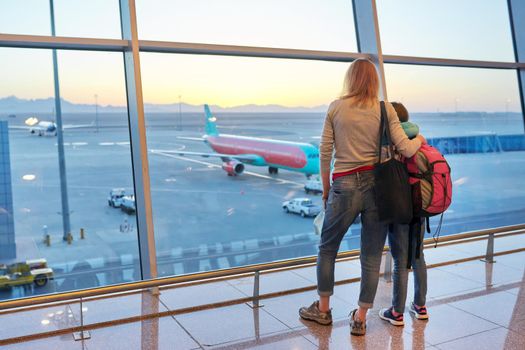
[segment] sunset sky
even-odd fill
[[[165,0],[137,0],[139,34],[142,39],[357,52],[351,0],[220,0],[169,1]],[[314,106],[328,103],[340,93],[342,78],[348,63],[208,56],[143,53],[141,59],[145,102],[168,103],[178,102],[179,94],[184,102],[195,104],[207,103],[228,106],[247,104],[279,104],[289,106]],[[513,61],[513,54],[506,1],[475,2],[471,0],[420,1],[416,0],[378,0],[378,6],[383,52],[389,54],[468,59]],[[520,111],[516,71],[386,65],[386,72],[389,100],[402,100],[414,111],[461,111],[483,110],[488,111]],[[96,93],[100,104],[124,105],[125,99],[122,53],[59,51],[61,93],[64,98],[77,103],[93,103]],[[0,97],[14,95],[23,98],[45,98],[53,95],[51,50],[0,49]],[[118,0],[55,0],[57,35],[87,37],[120,38]],[[50,35],[48,0],[0,0],[0,33]]]

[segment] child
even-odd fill
[[[400,121],[403,128],[407,136],[411,139],[415,138],[419,134],[419,129],[418,125],[409,121],[409,115],[407,110],[404,105],[398,102],[392,102],[391,104],[394,108]]]
[[[410,240],[410,224],[395,224],[389,226],[388,239],[394,261],[393,280],[394,286],[393,290],[392,307],[380,310],[379,314],[380,318],[396,326],[400,326],[404,325],[403,315],[405,307],[405,303],[407,294],[408,272],[407,265],[410,260],[414,274],[414,298],[410,305],[409,310],[417,319],[424,320],[429,318],[426,308],[427,276],[427,271],[423,253],[423,244],[417,244],[418,239],[414,237]],[[412,139],[419,133],[419,127],[415,124],[408,121],[409,117],[407,109],[400,103],[392,101],[392,105],[396,111],[402,126],[408,137]],[[416,219],[416,223],[414,223],[415,233],[421,235],[419,241],[422,242],[424,233],[424,220],[420,219]],[[419,258],[415,259],[418,254]]]

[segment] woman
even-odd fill
[[[372,307],[378,284],[380,264],[387,231],[387,224],[379,221],[374,194],[374,185],[373,165],[378,159],[379,128],[380,124],[379,81],[375,67],[369,60],[356,60],[350,66],[345,76],[343,93],[341,97],[330,104],[325,121],[320,144],[320,162],[323,187],[323,199],[326,210],[317,263],[317,275],[319,300],[308,307],[300,308],[299,313],[302,318],[326,325],[331,324],[332,320],[329,301],[334,289],[334,270],[335,260],[341,241],[358,214],[361,214],[362,227],[361,238],[361,284],[359,300],[359,308],[351,312],[351,334],[356,335],[365,335],[367,310]],[[388,124],[391,132],[392,141],[399,152],[407,157],[414,155],[425,140],[421,135],[410,141],[402,129],[395,111],[391,105],[387,103]],[[331,185],[330,174],[332,159],[335,160]]]

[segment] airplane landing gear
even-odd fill
[[[274,167],[269,167],[268,170],[269,174],[277,174],[278,172],[278,168]]]

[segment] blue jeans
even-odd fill
[[[358,305],[365,308],[372,308],[378,284],[381,259],[387,233],[387,225],[379,221],[374,191],[375,186],[373,172],[368,171],[337,178],[333,183],[329,194],[319,249],[317,268],[318,294],[322,296],[329,296],[333,294],[334,284],[334,270],[336,257],[341,241],[358,214],[361,214],[362,227],[361,234],[361,285]]]
[[[410,242],[409,237],[409,225],[396,224],[398,225],[392,225],[388,233],[388,240],[394,261],[393,278],[393,295],[392,304],[396,312],[400,313],[404,312],[407,294],[408,274],[407,263],[410,258],[414,274],[414,297],[413,302],[420,307],[426,304],[427,282],[427,272],[423,249],[423,245],[420,246],[420,257],[416,260],[417,241]],[[423,241],[424,231],[424,220],[421,220],[421,241]],[[409,244],[412,244],[412,256],[409,258]]]

